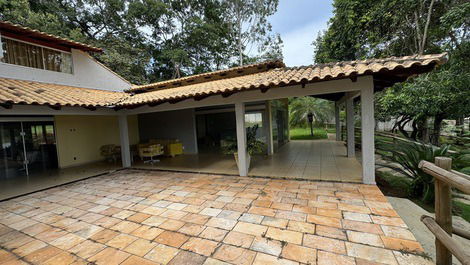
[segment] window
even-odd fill
[[[1,38],[3,54],[2,62],[12,64],[59,72],[72,74],[72,59],[70,53],[63,52],[26,43],[7,38]]]

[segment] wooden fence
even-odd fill
[[[452,226],[452,205],[451,188],[457,189],[470,195],[470,176],[460,173],[451,170],[452,159],[447,157],[435,157],[435,164],[427,161],[421,161],[419,166],[424,172],[433,176],[435,185],[435,219],[429,216],[423,215],[420,219],[436,237],[436,265],[452,265],[452,255],[456,257],[463,265],[470,265],[470,250],[462,248],[457,241],[452,238],[452,233],[470,240],[470,231],[468,231]]]

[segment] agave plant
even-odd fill
[[[400,164],[401,167],[394,166],[393,164],[381,164],[381,166],[387,167],[397,171],[408,177],[412,180],[409,192],[412,197],[417,197],[426,203],[432,203],[434,200],[434,186],[433,177],[423,172],[419,167],[420,161],[424,160],[434,162],[434,158],[438,156],[446,156],[448,152],[449,146],[446,145],[439,147],[427,144],[416,142],[412,142],[400,141],[395,144],[382,140],[377,140],[377,147],[384,160]]]

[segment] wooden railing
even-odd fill
[[[470,232],[456,227],[452,227],[452,205],[451,188],[457,189],[470,195],[470,177],[464,174],[451,171],[452,159],[447,157],[435,157],[435,164],[427,161],[421,161],[419,167],[426,173],[434,177],[435,187],[435,219],[429,216],[422,215],[421,220],[436,237],[436,265],[452,265],[452,254],[464,265],[470,265],[470,251],[467,249],[463,249],[459,243],[452,238],[452,233],[470,240]]]

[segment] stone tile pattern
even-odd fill
[[[433,264],[421,256],[422,248],[376,186],[357,184],[240,177],[138,170],[123,170],[112,174],[93,178],[24,196],[0,203],[0,264],[278,264]]]

